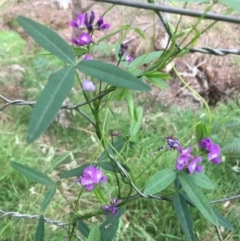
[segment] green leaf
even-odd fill
[[[38,225],[35,233],[35,241],[44,241],[44,233],[45,229],[44,224],[44,217],[42,214],[39,219]]]
[[[101,235],[101,240],[99,241],[112,241],[114,238],[116,234],[119,224],[119,220],[120,216],[124,213],[125,209],[123,208],[119,208],[118,211],[117,215],[112,215],[107,218],[101,225],[100,227]]]
[[[85,47],[73,47],[74,52],[76,55],[77,56],[81,56],[85,54],[86,54],[87,50]]]
[[[111,64],[105,63],[101,61],[97,60],[89,60],[87,61],[81,61],[81,62],[77,64],[77,68],[82,72],[99,80],[107,83],[111,85],[129,89],[133,90],[144,91],[150,91],[151,89],[152,88],[128,72],[118,67]]]
[[[220,225],[227,229],[231,231],[234,231],[234,228],[231,223],[220,214],[216,209],[212,208],[214,212],[214,213],[216,216],[218,220],[219,225]]]
[[[40,212],[44,212],[44,211],[50,203],[56,192],[56,188],[54,186],[50,188],[49,189],[45,194],[44,199],[41,206]]]
[[[84,164],[79,167],[75,168],[63,173],[63,174],[60,175],[61,180],[62,179],[65,178],[73,177],[77,177],[83,174],[83,172],[85,169],[87,167],[92,164],[88,163],[86,163]]]
[[[193,226],[193,222],[189,208],[187,203],[183,196],[179,193],[175,193],[173,196],[173,202],[174,208],[180,224],[186,236],[188,241],[193,241],[195,240]]]
[[[157,193],[162,191],[163,190],[173,182],[176,178],[176,174],[172,169],[168,168],[166,169],[165,169],[156,173],[153,177],[151,177],[144,191],[144,194],[148,195]]]
[[[80,231],[83,236],[87,238],[89,236],[90,230],[86,224],[83,220],[78,220],[77,223],[78,223],[77,226],[78,230]]]
[[[206,198],[199,187],[193,182],[191,178],[188,177],[191,176],[183,173],[178,173],[178,177],[181,183],[184,190],[188,196],[189,198],[196,207],[209,222],[215,225],[218,225],[218,222],[216,217],[211,207]]]
[[[129,135],[131,136],[135,136],[137,134],[141,127],[143,115],[143,110],[141,106],[140,105],[137,109],[137,121],[133,120],[132,119],[129,131]]]
[[[157,59],[158,58],[162,55],[162,51],[156,51],[154,52],[148,53],[141,56],[135,59],[129,64],[129,68],[136,68],[140,66],[141,65],[146,64],[152,61]]]
[[[99,43],[104,41],[117,34],[124,30],[128,29],[132,26],[128,25],[123,25],[125,26],[120,26],[117,31],[116,31],[104,36],[104,37],[97,41]]]
[[[198,186],[205,189],[215,189],[215,185],[214,184],[206,175],[202,173],[197,173],[195,172],[187,177],[190,179]]]
[[[94,189],[94,193],[97,199],[103,203],[104,204],[108,203],[107,202],[107,201],[104,196],[100,188],[99,187],[95,187]]]
[[[196,125],[196,132],[197,142],[199,142],[203,139],[209,136],[210,132],[209,128],[204,124],[204,123],[200,122]]]
[[[91,228],[87,241],[100,241],[101,234],[100,231],[99,227],[96,225],[95,225]]]
[[[138,121],[137,120],[136,115],[135,111],[136,113],[136,109],[134,104],[133,97],[130,91],[126,89],[124,95],[125,93],[125,98],[127,102],[128,106],[128,110],[132,120]]]
[[[30,19],[22,16],[18,16],[17,19],[18,22],[24,29],[35,41],[37,43],[42,47],[65,62],[74,64],[76,59],[76,57],[73,50],[70,45],[69,45],[54,31],[45,26]]]
[[[145,39],[144,32],[139,28],[133,28],[134,31],[143,39]]]
[[[143,76],[143,78],[146,77],[147,80],[157,87],[162,89],[166,89],[168,88],[168,84],[166,83],[167,82],[159,78],[150,77]]]
[[[26,177],[31,180],[41,184],[44,185],[49,186],[53,186],[54,184],[50,177],[43,173],[28,166],[12,161],[11,160],[10,164],[13,168]]]
[[[42,134],[43,134],[48,127],[52,122],[57,114],[62,105],[63,102],[67,96],[73,85],[74,80],[75,70],[73,66],[67,66],[62,69],[55,74],[46,85],[43,90],[38,99],[37,102],[32,111],[28,128],[28,134],[27,141],[32,142],[38,138]]]

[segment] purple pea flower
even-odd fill
[[[222,161],[220,159],[221,149],[219,145],[212,142],[211,138],[207,137],[199,142],[199,144],[200,148],[205,149],[208,153],[208,161],[212,161],[214,164],[218,164]]]
[[[99,17],[99,19],[98,19],[96,24],[97,28],[97,30],[101,30],[102,31],[110,28],[110,24],[108,23],[104,23],[103,17]]]
[[[209,138],[206,138],[202,140],[199,142],[199,146],[204,149],[209,151],[210,150],[213,143],[211,139],[212,138],[207,137]]]
[[[187,167],[191,175],[192,174],[193,174],[194,171],[201,172],[203,171],[203,167],[201,165],[197,164],[202,161],[201,157],[197,157],[193,159],[188,165],[188,167]]]
[[[193,156],[190,154],[192,150],[192,148],[190,147],[184,150],[179,151],[180,153],[180,154],[177,159],[176,169],[179,170],[181,170],[185,168],[189,163],[189,161],[193,159]]]
[[[85,54],[83,58],[83,60],[92,60],[93,59],[91,55],[87,54]]]
[[[70,26],[81,29],[85,29],[86,28],[85,21],[85,14],[83,14],[79,13],[77,18],[76,21],[72,21],[70,22]]]
[[[82,88],[84,91],[88,91],[93,92],[97,89],[96,88],[93,82],[89,80],[87,80],[87,79],[83,81]]]
[[[90,33],[93,29],[93,23],[95,18],[95,14],[92,10],[90,17],[91,18],[88,18],[88,14],[86,12],[85,16],[85,20],[84,22],[86,26],[86,27]]]
[[[110,205],[105,205],[101,208],[105,211],[106,215],[110,215],[108,214],[112,213],[112,215],[117,215],[118,207],[116,205],[118,204],[118,200],[117,198],[113,198],[112,201],[111,203],[110,201]]]
[[[126,60],[129,64],[130,63],[135,59],[131,56],[126,52]]]
[[[167,149],[178,149],[182,150],[182,147],[181,147],[179,142],[177,138],[175,138],[172,136],[168,136],[166,137],[167,143]]]
[[[82,32],[79,36],[78,39],[73,38],[71,41],[72,41],[72,43],[77,45],[80,46],[88,45],[91,41],[92,40],[90,35],[87,33]]]
[[[79,176],[75,183],[79,183],[83,186],[85,186],[87,191],[91,191],[94,187],[94,185],[96,185],[100,183],[100,182],[105,183],[107,179],[107,177],[103,175],[102,171],[97,168],[93,166],[88,166],[83,172],[82,176]]]

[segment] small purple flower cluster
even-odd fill
[[[220,157],[221,149],[219,145],[212,142],[212,141],[209,137],[204,139],[199,142],[199,147],[207,151],[208,153],[208,161],[211,161],[215,164],[219,164],[221,161]]]
[[[112,215],[117,215],[118,207],[116,205],[118,204],[118,200],[117,198],[113,198],[112,201],[111,203],[110,201],[110,205],[104,205],[102,208],[104,212],[105,210],[106,215],[110,215],[108,214],[112,213]]]
[[[179,153],[179,155],[177,159],[176,168],[178,170],[182,170],[187,168],[190,174],[193,174],[195,171],[199,173],[203,171],[203,166],[200,165],[200,162],[202,162],[202,158],[199,156],[196,157],[191,154],[192,150],[191,146],[190,148],[184,149],[180,146],[179,140],[171,136],[167,136],[169,137],[166,137],[167,143],[167,149],[176,149]],[[215,165],[221,162],[220,157],[221,150],[219,145],[212,142],[212,141],[209,137],[204,139],[199,142],[199,147],[206,150],[208,153],[208,161],[212,161]]]
[[[105,183],[107,179],[107,177],[103,175],[102,171],[100,170],[96,167],[92,166],[88,166],[83,172],[83,175],[78,177],[78,178],[75,182],[75,183],[79,183],[83,186],[85,186],[87,191],[91,191],[94,187],[94,185],[96,185],[100,183],[100,182]]]
[[[119,58],[123,58],[122,57],[125,53],[125,61],[130,63],[131,62],[135,59],[134,58],[128,54],[127,49],[128,49],[128,45],[126,44],[121,43],[120,48],[118,54]]]
[[[80,14],[79,13],[76,20],[70,22],[70,26],[81,29],[87,29],[88,31],[88,33],[82,32],[77,39],[75,38],[74,38],[71,40],[73,44],[80,46],[82,46],[90,44],[92,40],[92,38],[90,34],[93,30],[98,30],[102,31],[110,28],[110,24],[108,23],[104,23],[103,17],[100,16],[96,22],[96,23],[97,24],[93,25],[95,19],[95,15],[94,11],[92,11],[89,18],[88,13]]]

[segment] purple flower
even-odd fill
[[[209,148],[208,161],[212,160],[220,156],[221,150],[219,145],[217,144],[212,144],[211,148]]]
[[[187,167],[191,175],[192,174],[193,174],[194,171],[201,172],[203,171],[203,167],[201,165],[197,164],[202,161],[201,157],[197,157],[191,161],[188,165],[188,167]]]
[[[177,148],[183,149],[181,148],[180,148],[180,144],[177,138],[175,138],[172,136],[168,136],[166,137],[167,143],[167,149],[179,149]]]
[[[70,24],[73,28],[74,27],[82,29],[86,28],[85,21],[85,14],[80,14],[82,13],[78,14],[77,20],[75,21],[71,21]]]
[[[184,150],[179,151],[180,153],[180,154],[177,159],[176,169],[178,170],[182,170],[183,169],[188,165],[189,161],[190,160],[194,157],[190,154],[192,150],[191,146],[190,148],[188,148]]]
[[[220,159],[221,149],[219,145],[212,142],[211,138],[208,137],[200,141],[199,144],[200,148],[205,149],[208,153],[208,161],[212,161],[214,164],[218,164],[222,161]]]
[[[199,142],[199,146],[203,149],[208,150],[210,149],[213,143],[211,139],[209,137],[204,139]]]
[[[89,80],[87,80],[87,79],[83,81],[82,87],[84,91],[88,91],[92,92],[96,90],[96,88],[93,82]]]
[[[92,10],[89,20],[88,18],[88,14],[86,12],[85,17],[85,22],[84,20],[87,29],[89,30],[87,31],[91,32],[93,29],[93,23],[95,18],[95,14]]]
[[[131,56],[127,54],[129,53],[126,53],[126,61],[130,63],[131,62],[135,59]]]
[[[89,18],[88,13],[84,13],[84,14],[79,13],[77,18],[75,21],[71,21],[70,24],[70,26],[82,29],[87,29],[89,33],[93,31],[94,28],[93,25],[95,19],[95,15],[94,11],[92,11]],[[105,30],[110,28],[110,24],[108,23],[104,23],[103,17],[99,17],[99,19],[97,20],[95,29],[98,30]]]
[[[105,211],[106,215],[110,215],[108,214],[112,213],[112,215],[117,215],[118,207],[116,206],[118,202],[118,199],[117,198],[113,198],[112,201],[111,203],[110,201],[110,205],[105,205],[101,208]]]
[[[101,30],[102,31],[110,28],[110,24],[108,23],[104,23],[104,21],[102,17],[98,17],[100,18],[98,19],[96,24],[97,28],[97,30]]]
[[[222,160],[218,157],[215,158],[211,160],[214,164],[219,164],[221,161]]]
[[[72,40],[71,40],[73,44],[75,44],[79,46],[88,45],[91,41],[92,40],[90,35],[87,33],[82,32],[79,36],[78,39],[73,38]]]
[[[107,177],[103,175],[102,171],[97,168],[93,166],[89,166],[83,171],[83,175],[78,177],[78,179],[74,182],[79,183],[83,186],[85,186],[87,191],[91,191],[93,189],[94,185],[101,183],[99,182],[105,183],[107,179]]]
[[[85,54],[83,58],[83,60],[92,60],[93,59],[92,56],[88,55],[90,54]]]

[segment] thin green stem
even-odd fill
[[[179,74],[175,67],[172,64],[172,67],[176,75],[185,86],[199,98],[204,104],[208,112],[209,121],[209,125],[211,128],[212,124],[212,117],[210,109],[207,103],[203,97],[197,93],[198,92],[191,87],[189,85]]]

